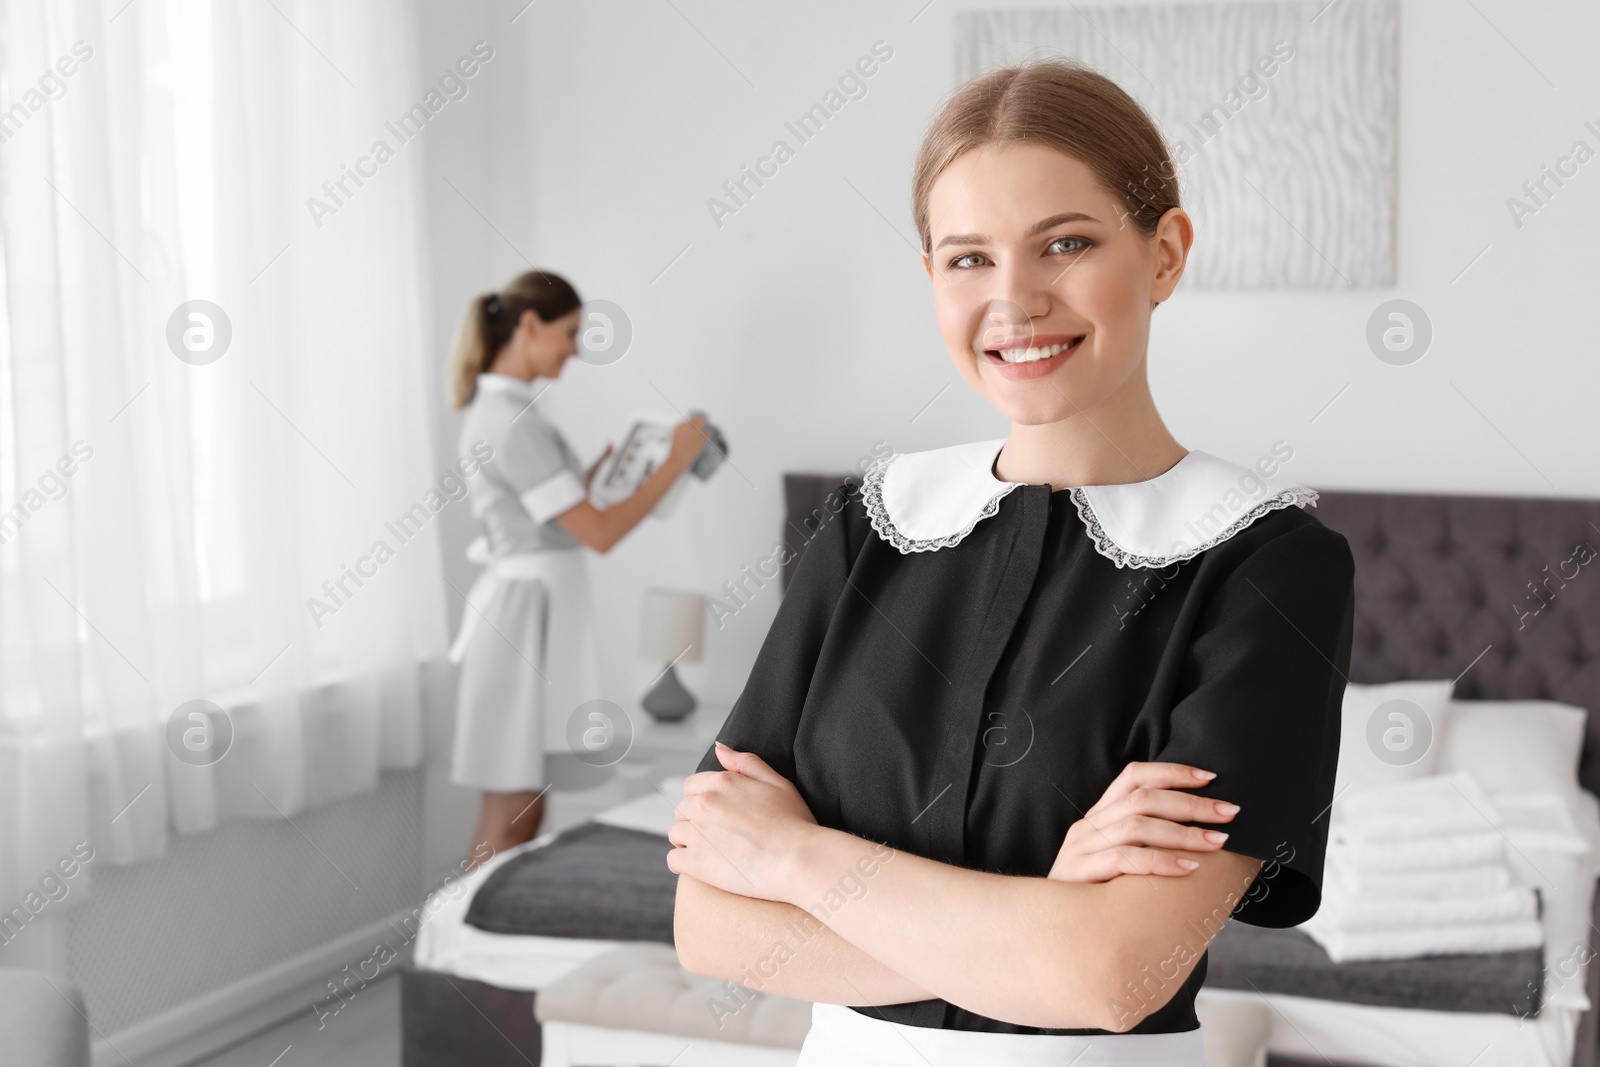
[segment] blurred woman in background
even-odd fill
[[[611,446],[586,471],[558,428],[537,407],[536,378],[557,379],[567,360],[577,355],[582,301],[568,281],[547,271],[528,271],[501,289],[472,300],[449,369],[451,406],[466,409],[459,439],[459,454],[482,464],[476,476],[468,480],[471,506],[484,531],[467,555],[486,566],[470,594],[450,657],[461,666],[451,777],[455,784],[484,791],[483,803],[469,863],[474,867],[490,854],[533,839],[543,818],[547,714],[567,716],[583,702],[598,697],[584,548],[604,553],[643,520],[704,447],[703,418],[677,424],[669,454],[632,495],[602,510],[587,500],[589,485]]]

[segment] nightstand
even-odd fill
[[[614,806],[654,790],[659,780],[671,776],[682,778],[694,772],[701,757],[714,742],[730,710],[722,705],[701,706],[680,722],[658,722],[635,703],[625,709],[636,732],[628,754],[611,768],[612,772],[603,784],[583,790],[551,789],[546,797],[547,813],[539,831],[563,830]]]

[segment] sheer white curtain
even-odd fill
[[[375,786],[380,769],[416,765],[421,754],[419,662],[442,654],[447,640],[435,516],[458,503],[457,481],[430,460],[435,389],[425,351],[421,145],[400,143],[383,125],[422,95],[410,7],[377,0],[227,4],[174,0],[74,4],[0,0],[0,248],[0,913],[13,907],[81,839],[95,848],[94,866],[159,856],[172,833],[198,833],[233,817],[279,818]],[[233,738],[221,760],[187,752],[168,723],[183,704],[207,700],[227,710]],[[232,340],[213,362],[223,316],[182,320],[208,352],[169,345],[169,321],[180,304],[198,298],[222,308]],[[345,176],[382,139],[391,152],[357,183]],[[312,216],[311,196],[336,210]]]

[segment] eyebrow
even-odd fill
[[[1026,232],[1025,237],[1036,236],[1059,225],[1074,222],[1099,222],[1095,217],[1079,212],[1063,212],[1045,219],[1037,223]],[[985,244],[990,240],[986,235],[974,233],[948,235],[939,241],[935,248],[940,248],[952,244]]]

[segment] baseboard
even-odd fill
[[[347,965],[368,959],[379,942],[391,947],[400,955],[382,966],[382,977],[391,977],[410,962],[411,944],[400,947],[403,920],[415,923],[415,908],[401,911],[197,999],[174,1010],[109,1035],[95,1033],[91,1048],[92,1067],[121,1067],[135,1061],[142,1067],[184,1067],[214,1054],[329,1000],[328,979]]]

